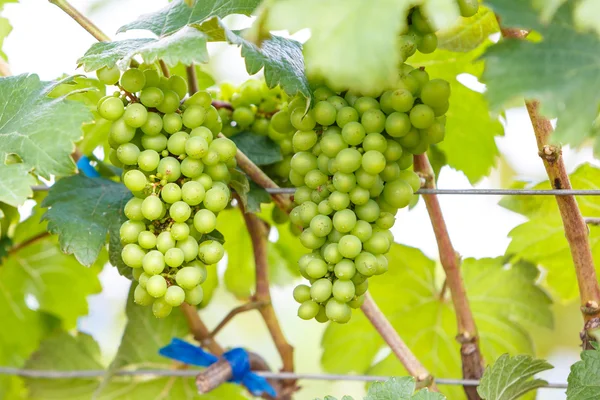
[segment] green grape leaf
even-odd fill
[[[311,32],[311,37],[303,46],[306,71],[310,79],[324,79],[325,83],[335,88],[351,88],[364,93],[376,93],[396,84],[398,76],[397,67],[402,60],[395,39],[406,26],[406,15],[413,1],[401,0],[380,0],[375,4],[358,0],[337,0],[324,2],[319,0],[284,0],[276,2],[272,2],[259,20],[264,30],[288,30],[292,33],[308,27]]]
[[[388,256],[391,267],[384,279],[373,278],[369,282],[370,292],[381,309],[418,359],[436,376],[459,376],[461,372],[460,360],[457,356],[460,346],[455,340],[456,330],[456,319],[448,293],[439,298],[443,277],[433,261],[427,258],[420,250],[400,245],[394,244]],[[476,260],[465,259],[461,268],[467,293],[480,336],[481,349],[485,359],[494,359],[505,353],[516,354],[530,353],[534,350],[528,328],[533,325],[551,327],[553,322],[549,296],[536,285],[538,272],[534,265],[525,263],[505,264],[501,258]],[[378,375],[403,376],[406,372],[393,354],[372,366],[376,356],[384,342],[362,314],[356,312],[348,324],[343,325],[329,324],[322,339],[323,353],[322,362],[324,369],[331,372],[346,373],[353,371]],[[445,394],[453,399],[464,399],[462,388],[448,388]],[[359,336],[362,344],[351,352],[347,352],[348,345],[355,342]]]
[[[258,212],[261,208],[261,204],[265,203],[269,203],[272,201],[271,197],[267,191],[263,188],[258,185],[252,181],[250,181],[250,190],[247,197],[247,209],[255,211],[250,212]]]
[[[289,95],[293,96],[299,93],[303,94],[305,98],[311,98],[311,92],[307,78],[304,72],[304,62],[302,52],[302,44],[296,41],[278,36],[272,35],[267,39],[262,41],[260,48],[236,33],[225,28],[225,33],[228,41],[233,44],[241,46],[241,54],[244,58],[247,72],[252,76],[264,68],[264,77],[268,87],[272,88],[278,85]]]
[[[597,398],[600,394],[600,381],[598,373],[600,369],[600,351],[596,344],[595,349],[590,350],[586,350],[581,353],[581,360],[572,365],[568,379],[567,396],[567,400],[583,400]]]
[[[4,160],[7,155],[15,153],[22,159],[24,164],[35,169],[38,174],[46,178],[53,174],[58,176],[71,175],[75,170],[75,165],[70,155],[74,148],[73,142],[77,141],[82,135],[82,124],[91,120],[92,116],[85,105],[78,102],[68,100],[63,97],[52,99],[47,96],[56,87],[57,83],[39,81],[38,75],[19,75],[0,79],[0,103],[7,105],[0,111],[0,160]]]
[[[185,0],[176,0],[157,12],[142,15],[137,20],[120,27],[117,33],[123,32],[134,29],[139,29],[152,31],[156,36],[165,36],[177,31],[186,25],[195,24],[200,24],[205,21],[214,17],[223,18],[228,15],[233,14],[237,14],[250,15],[256,8],[260,4],[260,0],[202,0],[195,1],[191,7],[187,4]]]
[[[125,68],[134,56],[140,55],[145,63],[152,64],[160,59],[170,66],[175,66],[180,63],[186,65],[194,63],[206,63],[208,59],[208,52],[206,46],[207,38],[205,34],[193,27],[186,27],[173,34],[159,39],[128,39],[120,41],[94,43],[78,61],[79,65],[83,66],[86,71],[92,71],[106,66],[111,67],[117,64]]]
[[[399,378],[393,377],[384,382],[374,382],[369,388],[367,395],[364,400],[442,400],[447,399],[443,394],[431,392],[426,389],[421,390],[415,393],[416,385],[415,381],[413,377],[405,377]]]
[[[26,199],[32,196],[33,192],[31,186],[35,185],[36,181],[29,171],[31,168],[23,164],[18,164],[6,165],[0,162],[0,201],[16,207],[22,205]]]
[[[424,67],[431,77],[445,79],[450,83],[452,92],[450,100],[450,107],[447,113],[446,134],[444,141],[437,145],[438,149],[444,152],[449,166],[461,171],[474,183],[488,175],[495,164],[498,151],[495,140],[495,136],[503,134],[503,128],[497,117],[491,115],[487,103],[482,94],[474,91],[466,87],[457,80],[458,75],[466,73],[479,77],[483,67],[481,63],[473,63],[487,43],[477,49],[467,53],[457,53],[439,50],[429,55],[415,54],[410,61],[414,67]]]
[[[592,134],[592,121],[596,118],[600,101],[600,79],[595,72],[596,62],[595,54],[600,50],[600,37],[595,33],[579,32],[572,23],[574,2],[567,2],[558,9],[551,22],[546,25],[542,24],[530,1],[512,0],[488,0],[489,5],[503,18],[503,24],[508,27],[522,27],[538,31],[544,39],[539,42],[516,40],[504,40],[488,49],[484,55],[486,66],[482,79],[487,85],[487,97],[494,109],[499,109],[506,103],[516,98],[536,99],[541,102],[541,114],[551,118],[559,118],[553,137],[554,140],[579,145]],[[553,60],[549,69],[548,60]]]
[[[61,248],[66,254],[74,254],[78,261],[85,265],[90,265],[96,260],[101,250],[105,246],[107,234],[119,237],[119,229],[124,220],[123,208],[132,195],[123,185],[106,179],[96,178],[90,178],[80,175],[60,179],[52,186],[41,206],[49,208],[42,218],[48,221],[48,228],[50,232],[59,236]]]
[[[242,172],[237,169],[230,169],[231,178],[230,185],[232,189],[236,192],[243,205],[246,212],[254,212],[257,210],[248,208],[248,197],[250,189],[250,184],[247,176]]]
[[[283,159],[278,145],[273,140],[266,136],[258,136],[250,132],[242,132],[236,135],[235,135],[230,138],[236,145],[238,149],[244,153],[254,164],[261,166],[275,163],[280,161]]]
[[[490,35],[500,30],[494,13],[485,7],[480,7],[479,13],[469,18],[460,17],[459,23],[453,25],[449,28],[436,33],[438,37],[438,48],[445,50],[456,52],[468,52],[475,49],[487,40]]]
[[[547,385],[546,381],[539,379],[532,379],[535,374],[548,370],[554,367],[544,360],[537,360],[527,355],[518,355],[511,358],[508,354],[504,354],[497,359],[492,365],[487,367],[477,390],[484,400],[516,400],[526,393]]]

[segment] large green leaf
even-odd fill
[[[127,201],[132,197],[130,192],[121,184],[105,179],[94,179],[79,175],[61,179],[52,186],[42,206],[49,208],[42,218],[48,222],[49,231],[59,236],[61,248],[66,254],[74,254],[78,261],[85,265],[89,265],[93,263],[106,243],[107,234],[119,237],[120,226],[125,219],[123,209]]]
[[[458,75],[467,73],[478,77],[482,73],[483,64],[474,62],[486,45],[467,53],[457,53],[439,50],[430,55],[415,54],[409,61],[416,67],[425,67],[431,78],[441,78],[446,80],[451,84],[452,94],[450,101],[450,107],[447,113],[446,134],[444,141],[436,147],[445,153],[448,165],[463,172],[473,183],[488,175],[495,163],[498,151],[495,141],[495,136],[503,134],[503,129],[497,117],[492,115],[482,94],[469,89],[457,80]]]
[[[597,115],[600,102],[600,78],[596,71],[597,60],[596,55],[600,50],[600,38],[597,34],[581,32],[576,29],[572,21],[574,2],[567,2],[558,9],[551,22],[545,25],[540,22],[537,12],[531,5],[531,0],[488,0],[487,2],[500,15],[505,26],[532,29],[540,33],[544,40],[537,43],[512,39],[503,41],[489,48],[484,57],[486,61],[486,70],[482,77],[487,86],[487,97],[494,108],[499,109],[508,102],[516,98],[536,99],[540,101],[542,114],[548,117],[559,117],[554,137],[555,141],[568,142],[577,145],[581,144],[585,138],[591,135],[592,122]]]
[[[31,168],[23,164],[18,164],[6,165],[0,162],[0,201],[16,207],[24,203],[26,199],[33,194],[31,186],[35,185],[36,181],[29,171]]]
[[[438,48],[445,50],[457,52],[467,52],[475,49],[487,40],[491,34],[499,30],[498,24],[494,13],[484,7],[480,7],[479,13],[469,18],[465,18],[461,17],[459,23],[454,25],[447,29],[437,32],[438,40]]]
[[[193,63],[204,63],[208,61],[208,52],[206,47],[207,37],[204,33],[194,27],[185,27],[171,35],[155,39],[128,39],[120,41],[94,43],[78,62],[87,71],[95,70],[105,66],[111,67],[117,64],[126,67],[134,56],[140,55],[146,63],[151,64],[161,59],[170,66],[175,66],[179,63],[186,65]]]
[[[385,277],[370,279],[370,292],[379,306],[416,356],[435,376],[461,376],[461,365],[459,355],[459,345],[454,338],[456,334],[456,318],[447,293],[440,298],[440,277],[436,275],[435,264],[416,249],[395,244],[389,254],[390,268]],[[533,352],[532,340],[527,331],[531,324],[552,327],[552,316],[549,297],[536,286],[537,270],[532,266],[524,263],[505,265],[501,259],[468,259],[463,262],[462,270],[468,297],[479,331],[481,348],[485,359],[494,359],[505,353],[516,354]],[[370,373],[377,375],[406,375],[405,371],[393,354],[373,366],[371,365],[384,342],[362,314],[355,313],[351,321],[344,325],[331,324],[326,330],[322,343],[324,350],[322,362],[326,371]],[[460,388],[451,388],[445,392],[451,399],[462,399],[464,395]],[[347,352],[348,346],[358,341],[361,346],[353,346],[353,352]]]
[[[67,100],[63,97],[52,99],[47,96],[57,83],[42,82],[37,75],[19,75],[0,79],[0,103],[5,105],[0,112],[0,160],[4,160],[7,155],[14,153],[18,154],[25,165],[35,168],[36,172],[45,178],[49,178],[51,174],[62,176],[72,174],[75,170],[75,165],[70,155],[74,149],[73,142],[77,141],[82,135],[82,124],[91,120],[92,116],[85,105],[78,102]]]
[[[138,29],[149,30],[158,36],[168,35],[179,30],[186,25],[195,24],[200,24],[205,21],[214,17],[222,18],[231,14],[239,14],[250,15],[260,3],[260,0],[196,0],[192,6],[188,6],[186,0],[175,0],[162,9],[156,12],[143,15],[136,20],[119,28],[118,33],[134,29]]]
[[[568,377],[567,400],[584,400],[596,398],[600,397],[600,376],[597,371],[600,371],[600,350],[598,348],[591,350],[586,350],[581,353],[581,360],[571,366],[571,370]]]
[[[481,380],[481,384],[478,388],[478,393],[486,400],[515,400],[520,398],[526,393],[546,385],[546,381],[532,378],[535,374],[554,368],[549,363],[543,360],[538,360],[526,355],[519,355],[511,357],[506,353],[499,358],[490,366],[488,366]]]

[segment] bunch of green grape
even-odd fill
[[[222,128],[219,113],[211,104],[212,98],[208,92],[198,92],[181,103],[188,86],[180,76],[160,77],[157,71],[132,68],[121,74],[117,68],[104,68],[97,71],[98,79],[107,84],[118,84],[121,90],[100,100],[97,107],[100,116],[112,122],[109,137],[111,163],[124,169],[122,181],[135,196],[125,204],[124,212],[128,220],[120,227],[120,239],[124,246],[121,254],[123,262],[133,269],[132,274],[137,283],[134,293],[135,303],[142,305],[152,305],[153,314],[159,318],[168,316],[173,308],[185,302],[191,305],[198,305],[203,299],[202,284],[206,278],[206,266],[219,262],[225,253],[221,242],[212,239],[211,232],[215,231],[217,214],[228,206],[231,194],[227,184],[230,180],[230,169],[235,167],[236,146],[230,139],[216,137]]]
[[[300,238],[301,243],[312,252],[303,256],[299,262],[300,273],[311,283],[294,288],[294,299],[300,303],[298,317],[324,322],[328,320],[344,323],[351,319],[351,309],[362,305],[370,276],[382,274],[388,269],[387,253],[393,241],[391,229],[398,209],[408,206],[421,184],[419,176],[408,169],[412,164],[414,154],[423,154],[429,145],[441,142],[445,134],[445,114],[449,107],[450,85],[444,80],[430,79],[426,71],[403,64],[401,70],[399,86],[374,98],[353,93],[337,94],[325,86],[314,91],[315,106],[307,114],[303,106],[295,108],[290,112],[290,122],[297,129],[293,137],[294,156],[291,161],[290,180],[296,188],[294,199],[296,206],[290,213],[290,221],[303,229]]]
[[[244,132],[250,132],[256,135],[270,137],[279,147],[283,159],[275,164],[263,167],[266,173],[278,184],[285,186],[290,172],[290,161],[293,154],[292,137],[295,130],[290,123],[287,111],[289,98],[279,86],[269,89],[265,82],[261,80],[250,79],[237,88],[229,83],[222,83],[216,99],[226,102],[231,107],[220,107],[219,111],[223,124],[223,134],[228,137]]]
[[[401,54],[402,60],[407,61],[417,50],[424,54],[432,53],[438,47],[438,39],[434,29],[430,21],[424,15],[420,7],[416,6],[409,11],[406,27],[403,32],[399,35],[398,44]],[[479,0],[456,0],[462,17],[470,17],[476,14],[479,8]]]

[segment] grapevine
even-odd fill
[[[173,308],[185,302],[191,305],[199,305],[203,298],[202,284],[206,278],[206,265],[218,263],[225,253],[222,244],[210,236],[216,227],[216,215],[228,206],[232,194],[227,185],[231,178],[229,169],[235,167],[236,145],[228,138],[215,138],[223,126],[217,109],[211,105],[212,98],[208,92],[198,92],[181,102],[186,94],[187,85],[183,78],[175,75],[167,79],[153,69],[130,68],[121,75],[117,68],[104,68],[97,71],[98,78],[106,84],[119,84],[121,91],[101,99],[98,104],[98,111],[101,117],[112,121],[109,139],[111,150],[109,157],[114,166],[123,167],[123,183],[135,195],[125,206],[124,212],[128,220],[121,226],[120,237],[124,246],[121,254],[124,263],[131,268],[133,276],[137,283],[134,294],[135,303],[146,306],[151,305],[155,316],[161,318],[168,316]]]

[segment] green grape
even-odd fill
[[[413,194],[413,190],[409,184],[400,179],[395,181],[387,183],[383,191],[383,197],[386,202],[392,206],[396,208],[401,208],[406,207],[409,203]]]
[[[349,122],[343,127],[342,132],[342,137],[344,142],[352,146],[356,146],[361,143],[365,137],[366,133],[365,129],[361,123],[357,122]]]
[[[193,226],[191,228],[186,224],[188,227],[188,232],[191,234],[186,239],[182,240],[178,240],[176,247],[182,251],[184,255],[184,262],[190,262],[195,260],[198,254],[198,248],[199,246],[196,238],[192,234],[200,237],[196,231],[192,232]]]
[[[305,320],[309,320],[316,317],[319,311],[320,307],[316,302],[311,300],[306,301],[302,302],[298,309],[298,317]]]
[[[147,306],[153,303],[154,299],[151,295],[149,295],[147,291],[139,284],[140,285],[137,285],[134,291],[134,302],[139,305],[143,306]]]
[[[160,88],[154,87],[147,87],[141,91],[140,96],[140,102],[145,106],[149,108],[155,108],[163,102],[164,98],[164,94]]]
[[[330,173],[329,172],[329,163],[331,159],[324,154],[322,152],[317,158],[318,170],[326,174]]]
[[[183,303],[185,299],[185,292],[181,287],[173,285],[168,288],[164,297],[164,301],[169,305],[173,307],[177,307]]]
[[[295,151],[307,151],[311,149],[317,142],[318,137],[314,129],[309,131],[297,131],[293,136],[292,142]]]
[[[379,133],[383,131],[385,127],[386,120],[386,116],[381,110],[377,109],[370,109],[363,114],[361,118],[361,123],[367,133]]]
[[[445,134],[445,128],[444,124],[439,121],[437,121],[423,132],[425,136],[428,144],[435,144],[439,143],[444,140]]]
[[[376,256],[378,262],[376,275],[380,275],[388,271],[388,268],[389,262],[386,256],[382,254]]]
[[[311,299],[315,302],[321,303],[327,301],[331,297],[332,293],[332,285],[331,281],[325,278],[323,278],[315,281],[311,286],[310,291]]]
[[[359,238],[361,242],[364,242],[368,240],[372,235],[372,228],[370,224],[366,221],[362,220],[358,220],[351,232],[351,234]]]
[[[311,219],[310,227],[314,235],[320,237],[324,237],[328,235],[331,231],[333,227],[332,220],[328,216],[324,215],[318,215]]]
[[[182,250],[178,248],[171,248],[164,254],[164,258],[165,262],[169,267],[176,268],[182,265],[184,261],[184,254]]]
[[[177,75],[172,75],[168,80],[168,88],[175,92],[180,98],[183,98],[186,94],[188,89],[186,80],[182,77]]]
[[[133,192],[138,192],[144,190],[147,184],[147,179],[145,175],[140,171],[135,169],[126,172],[123,177],[123,182],[126,187]]]
[[[203,138],[206,142],[208,144],[210,144],[213,140],[213,135],[211,131],[207,128],[203,126],[195,128],[190,132],[190,137],[199,137]]]
[[[326,262],[320,259],[314,259],[309,262],[306,268],[306,274],[311,278],[315,279],[322,278],[328,271],[328,267]]]
[[[163,272],[165,266],[165,262],[164,258],[163,253],[157,250],[151,250],[143,257],[142,266],[145,273],[151,276],[157,275]]]
[[[333,284],[332,291],[333,297],[337,300],[345,303],[351,300],[355,295],[355,288],[354,283],[348,280],[336,280]]]
[[[251,131],[256,134],[262,136],[267,136],[269,133],[270,122],[268,119],[264,118],[260,118],[255,120],[251,127]]]
[[[351,281],[355,284],[355,288],[362,284],[362,283],[366,282],[368,278],[365,276],[357,272],[356,272],[354,276],[351,279]],[[355,295],[359,295],[358,293]]]
[[[204,202],[204,206],[209,210],[215,213],[223,210],[229,203],[229,198],[228,194],[224,191],[214,187],[206,191]]]
[[[209,147],[209,150],[203,158],[202,156],[202,162],[206,165],[210,166],[212,165],[216,165],[220,160],[218,153]]]
[[[292,131],[294,128],[290,121],[290,113],[286,110],[281,110],[274,114],[271,119],[271,127],[276,131],[282,133],[286,133]]]
[[[157,172],[161,175],[161,177],[165,179],[169,182],[173,182],[177,180],[181,175],[181,168],[180,164],[178,160],[172,157],[166,157],[161,159],[157,168]]]
[[[377,151],[383,154],[387,148],[387,140],[382,134],[373,132],[368,134],[365,138],[362,144],[364,151],[368,151],[372,150]]]
[[[166,132],[170,134],[174,134],[182,129],[183,124],[181,116],[179,114],[172,112],[174,113],[168,113],[163,116],[163,127]]]
[[[170,306],[162,297],[154,300],[152,307],[153,315],[157,318],[165,318],[170,315],[170,314],[172,310],[172,306]]]
[[[450,86],[448,82],[444,80],[440,79],[433,79],[426,83],[421,90],[421,99],[425,105],[435,108],[441,107],[448,103],[451,92]]]
[[[361,252],[362,248],[362,244],[359,238],[355,236],[351,235],[346,235],[339,239],[338,248],[341,254],[346,258],[353,258],[357,256]]]
[[[118,120],[124,113],[125,109],[123,103],[120,98],[114,97],[110,97],[101,103],[98,108],[98,112],[102,118],[112,121]]]
[[[313,154],[306,152],[298,152],[292,157],[291,162],[291,166],[292,170],[302,175],[304,175],[310,171],[318,168],[317,159]]]
[[[356,214],[352,210],[346,209],[344,210],[338,211],[334,214],[333,219],[333,227],[338,231],[342,233],[347,233],[351,231],[354,227],[357,221]]]
[[[362,296],[368,289],[368,282],[366,279],[364,282],[360,284],[355,286],[355,295],[358,296]]]
[[[422,33],[429,33],[433,32],[433,28],[432,28],[429,20],[421,14],[421,13],[419,8],[415,8],[412,14],[411,13],[411,18],[412,26]]]
[[[374,275],[377,270],[378,262],[375,256],[368,252],[362,252],[355,258],[355,265],[358,272],[363,275],[368,277]]]
[[[120,228],[120,238],[122,243],[137,243],[138,236],[141,232],[145,231],[146,227],[144,223],[140,221],[134,221],[128,220],[123,223]]]
[[[181,200],[182,196],[182,191],[180,187],[175,183],[167,183],[162,189],[160,194],[162,199],[167,203],[171,204]]]
[[[153,151],[161,152],[166,149],[168,140],[166,136],[162,134],[159,134],[154,136],[147,135],[143,135],[141,140],[142,146],[146,149],[155,150]]]
[[[408,152],[404,152],[401,157],[397,162],[399,167],[401,170],[409,168],[413,163],[413,156],[412,154]]]
[[[117,149],[117,157],[119,161],[125,165],[136,165],[137,161],[140,152],[139,148],[135,144],[131,143],[126,143],[120,145]]]
[[[394,112],[388,116],[386,120],[385,129],[388,134],[393,137],[402,137],[408,134],[412,127],[409,116],[405,113],[398,112]]]
[[[296,108],[291,112],[290,116],[290,120],[295,129],[306,131],[311,130],[315,127],[316,123],[314,116],[314,112],[312,110],[305,114],[305,110],[301,108]]]
[[[143,150],[139,155],[137,159],[137,163],[140,169],[146,171],[151,171],[155,170],[158,166],[160,160],[160,156],[156,151],[152,150]]]
[[[140,246],[145,249],[153,249],[156,245],[156,236],[151,232],[147,231],[143,231],[139,233],[137,241]]]
[[[171,227],[171,234],[175,240],[179,241],[184,240],[186,240],[189,236],[190,230],[189,226],[185,223],[177,222],[178,223],[174,223]]]
[[[203,290],[201,286],[196,286],[195,288],[188,290],[185,291],[185,302],[189,304],[194,306],[199,304],[202,302],[204,295]]]
[[[363,154],[362,159],[362,163],[361,165],[365,172],[374,175],[378,174],[384,170],[386,163],[385,156],[380,152],[373,150],[369,150]]]
[[[156,107],[159,111],[165,114],[174,113],[178,110],[180,103],[180,98],[177,93],[171,90],[163,90],[164,98],[161,104]]]
[[[143,199],[132,197],[126,204],[124,208],[124,213],[126,217],[130,220],[140,221],[144,219],[144,217],[141,211],[141,207]]]
[[[197,266],[186,266],[178,270],[176,274],[175,279],[178,285],[182,288],[188,290],[192,289],[202,283],[202,280],[205,274],[205,269]]]
[[[419,129],[425,129],[430,127],[435,121],[435,117],[434,112],[431,107],[424,104],[421,104],[416,106],[411,110],[410,114],[410,118],[411,124],[415,127]]]
[[[337,243],[331,243],[326,245],[323,252],[323,256],[325,260],[329,263],[334,264],[339,263],[343,258],[343,257],[339,252]]]
[[[375,255],[382,254],[386,253],[390,249],[391,243],[386,233],[380,231],[373,233],[372,237],[364,243],[364,249],[369,252]]]
[[[342,97],[335,95],[327,98],[327,102],[328,102],[334,106],[336,110],[340,110],[344,107],[348,106],[348,102]]]
[[[478,0],[458,0],[459,9],[460,9],[461,16],[466,17],[468,18],[473,16],[477,13],[479,8],[479,4]]]
[[[351,279],[355,275],[356,271],[355,265],[353,261],[348,259],[342,259],[334,266],[334,273],[337,278],[341,281],[347,281]]]
[[[203,242],[199,245],[198,256],[202,262],[208,265],[215,264],[221,260],[224,254],[224,249],[221,243],[212,240],[208,240]]]
[[[403,148],[410,149],[412,150],[415,147],[420,143],[420,134],[418,130],[413,128],[409,133],[397,139]]]
[[[197,178],[203,173],[204,169],[204,164],[201,160],[195,159],[189,157],[184,159],[181,163],[180,168],[181,174],[189,178]]]
[[[162,131],[163,127],[163,119],[157,114],[153,112],[148,112],[146,122],[141,127],[142,132],[148,135],[152,136],[157,135]]]
[[[295,287],[293,293],[293,297],[298,303],[302,303],[311,299],[310,294],[310,287],[302,284]]]
[[[246,107],[237,107],[233,112],[232,116],[232,120],[239,126],[243,129],[248,128],[255,120],[255,114],[250,108]]]
[[[335,106],[328,101],[321,101],[316,104],[314,111],[314,116],[316,123],[325,126],[333,125],[336,121],[337,111]]]
[[[394,214],[387,212],[382,212],[379,218],[376,222],[377,227],[381,229],[390,229],[393,227],[395,220]]]
[[[434,33],[428,33],[423,36],[421,41],[418,45],[417,48],[420,52],[424,54],[428,54],[433,53],[436,49],[438,45],[438,36]]]
[[[184,202],[192,206],[200,204],[204,199],[206,190],[205,192],[204,186],[200,182],[190,181],[183,184],[181,191],[181,195]]]
[[[318,215],[318,207],[313,201],[308,201],[299,206],[300,217],[303,226],[309,226],[310,222]]]
[[[408,170],[406,171],[401,171],[399,174],[399,178],[409,184],[414,192],[415,192],[420,189],[421,185],[421,179],[415,172]]]
[[[185,153],[185,146],[186,142],[189,137],[188,133],[184,132],[185,131],[181,131],[173,134],[168,138],[167,147],[169,152],[175,155],[180,155]]]
[[[325,309],[327,318],[335,322],[342,324],[346,323],[350,320],[351,316],[351,308],[346,304],[335,299],[332,299],[327,302]]]
[[[182,121],[183,119],[183,124],[187,127],[191,129],[201,126],[204,121],[206,116],[206,112],[204,108],[199,106],[190,106],[184,111]]]
[[[344,234],[340,232],[335,229],[333,229],[329,236],[328,234],[327,240],[330,242],[335,243],[339,243],[339,238],[340,240],[343,235]]]
[[[159,219],[164,211],[164,207],[162,202],[156,195],[152,195],[144,199],[141,209],[143,214],[145,218],[151,221]]]
[[[362,205],[366,203],[369,199],[370,198],[370,194],[368,190],[359,186],[355,186],[349,193],[349,198],[352,203],[356,205]]]
[[[237,147],[233,141],[227,138],[215,138],[210,144],[209,149],[217,153],[220,161],[223,162],[227,162],[233,159],[237,153]]]
[[[414,98],[410,90],[404,89],[398,89],[391,93],[390,102],[392,107],[396,112],[405,113],[409,111],[413,108]]]
[[[202,174],[194,179],[195,182],[196,181],[202,184],[206,190],[210,189],[213,185],[213,182],[211,177],[206,174]]]
[[[320,142],[323,154],[330,158],[334,157],[342,150],[347,148],[348,144],[344,140],[341,134],[334,133],[323,135]]]
[[[332,96],[336,94],[330,89],[325,86],[321,86],[315,90],[313,94],[315,99],[319,101],[323,101]]]
[[[347,148],[342,150],[336,155],[335,160],[338,171],[344,173],[348,174],[353,172],[359,169],[362,161],[362,157],[360,153],[357,149],[353,148]]]
[[[135,128],[128,126],[122,118],[113,121],[110,129],[109,140],[113,141],[117,144],[121,144],[129,142],[134,138],[136,132]]]
[[[305,183],[308,187],[312,189],[316,189],[326,184],[328,180],[328,176],[322,172],[318,170],[314,170],[309,172],[305,176]]]
[[[402,146],[397,142],[394,140],[387,140],[387,147],[385,151],[384,150],[384,155],[387,161],[390,162],[398,161],[402,156],[403,152]]]
[[[158,71],[151,69],[147,69],[142,72],[144,72],[145,80],[145,86],[148,87],[154,87],[159,85],[160,81],[160,77]]]
[[[359,186],[364,188],[369,189],[374,185],[377,179],[377,176],[368,173],[361,168],[357,170],[355,174],[357,183]]]
[[[335,189],[343,193],[349,193],[356,185],[356,177],[354,174],[350,173],[336,172],[333,177],[332,183]]]
[[[294,201],[299,204],[305,203],[306,202],[310,200],[310,197],[312,192],[309,188],[305,186],[301,186],[301,187],[296,188],[294,195]]]
[[[370,110],[375,109],[375,110],[380,109],[380,106],[376,99],[369,97],[360,97],[354,102],[353,106],[361,117],[366,111]]]
[[[118,82],[120,77],[120,73],[119,69],[115,66],[111,67],[112,68],[107,67],[103,67],[97,70],[96,74],[99,80],[103,83],[107,85],[113,85]]]
[[[157,240],[157,244],[156,246],[159,251],[164,254],[168,250],[176,246],[176,242],[169,231],[163,231],[158,235]]]
[[[145,74],[140,70],[136,68],[131,68],[125,71],[121,77],[120,83],[122,88],[128,92],[135,93],[141,91],[144,87],[146,83]]]
[[[371,199],[365,204],[355,207],[355,211],[358,218],[367,222],[375,222],[379,216],[380,212],[379,206],[375,200]]]
[[[400,173],[400,169],[397,163],[393,162],[388,162],[385,167],[383,171],[380,173],[380,176],[384,182],[386,182],[393,181],[397,179]]]
[[[340,109],[337,114],[336,118],[336,122],[339,127],[342,128],[347,124],[351,122],[358,122],[359,118],[359,114],[355,108],[348,106]]]
[[[185,222],[190,217],[191,213],[191,209],[189,205],[183,201],[178,201],[173,203],[169,209],[169,214],[175,222]]]
[[[355,296],[355,298],[347,303],[349,307],[356,309],[361,308],[365,300],[365,296],[361,295],[362,296]]]
[[[128,266],[132,268],[138,268],[142,267],[142,262],[146,254],[144,250],[138,245],[133,243],[129,243],[124,246],[122,250],[121,255],[123,262]]]
[[[326,238],[322,237],[319,237],[314,234],[310,228],[303,230],[299,238],[300,241],[303,245],[305,247],[312,250],[320,248],[325,242]]]

